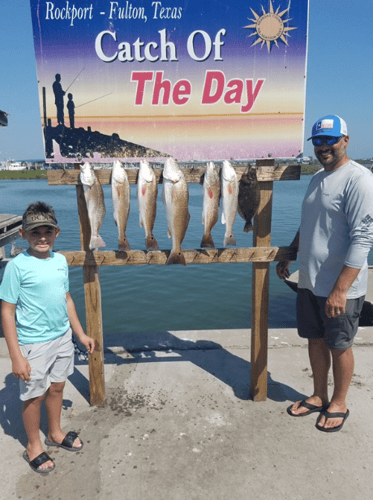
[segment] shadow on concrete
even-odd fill
[[[11,436],[20,442],[22,446],[26,447],[27,443],[27,436],[23,425],[22,414],[22,402],[19,398],[20,394],[19,385],[19,381],[12,374],[8,374],[5,378],[5,386],[0,392],[0,424],[4,431],[4,434]],[[40,429],[46,438],[48,430],[46,409],[43,403],[41,413],[41,424]],[[63,408],[69,405],[69,400],[63,400]]]
[[[155,334],[143,333],[132,333],[120,335],[110,335],[105,338],[105,363],[123,365],[149,363],[163,363],[188,362],[192,363],[231,387],[236,397],[242,400],[249,400],[251,363],[227,350],[221,344],[208,340],[194,340],[181,339],[167,331]],[[305,397],[293,388],[273,379],[268,371],[268,398],[277,402],[289,401],[294,402]],[[69,380],[88,402],[89,400],[89,382],[76,369],[74,374]],[[132,357],[124,357],[120,355],[122,347],[122,352],[126,352]],[[80,364],[79,360],[76,365]]]

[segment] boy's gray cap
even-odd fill
[[[44,213],[40,213],[38,214],[28,214],[23,222],[22,226],[25,231],[29,231],[41,226],[50,226],[59,229],[59,227],[56,218],[50,214]]]

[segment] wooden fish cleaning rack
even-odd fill
[[[264,401],[267,397],[268,320],[269,286],[269,262],[285,260],[296,260],[296,251],[291,247],[271,247],[271,232],[273,181],[300,180],[300,165],[275,165],[275,159],[256,160],[255,165],[260,192],[260,200],[258,212],[254,219],[253,248],[230,248],[183,250],[187,264],[236,263],[253,262],[252,285],[251,370],[250,377],[250,395],[254,401]],[[89,371],[90,401],[91,405],[103,405],[105,401],[104,366],[104,344],[99,270],[100,266],[145,265],[165,265],[170,251],[149,251],[133,250],[125,252],[111,251],[89,251],[90,227],[83,188],[80,181],[79,170],[48,170],[48,185],[76,185],[81,244],[81,251],[67,251],[61,252],[66,258],[69,266],[78,266],[83,268],[87,334],[95,340],[96,345],[94,353],[89,357]],[[188,183],[201,183],[206,167],[205,163],[195,164],[182,163],[181,167]],[[94,170],[102,186],[111,182],[111,170]],[[249,163],[231,161],[239,180],[247,168]],[[137,184],[138,169],[126,169],[130,184]],[[152,164],[158,183],[163,181],[162,168],[157,168],[157,164]]]

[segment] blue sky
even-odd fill
[[[325,114],[338,114],[346,120],[350,136],[349,155],[354,158],[373,157],[372,141],[373,135],[373,100],[372,93],[373,71],[370,58],[372,46],[371,23],[373,16],[373,0],[310,0],[310,14],[305,125],[307,137],[314,121]],[[0,87],[0,109],[9,112],[9,126],[0,128],[0,161],[11,158],[18,159],[35,159],[44,157],[40,115],[39,114],[38,92],[29,0],[1,0],[0,5],[0,66],[1,70]],[[306,142],[305,147],[305,156],[313,153],[312,146]],[[264,0],[263,5],[267,8],[268,1]],[[178,4],[172,1],[172,5]]]

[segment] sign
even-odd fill
[[[37,71],[40,88],[40,103],[47,161],[74,161],[79,156],[105,162],[118,158],[125,162],[141,158],[158,159],[171,156],[180,161],[265,158],[272,157],[297,157],[303,153],[308,11],[308,0],[202,0],[52,0],[30,0],[34,35]]]

